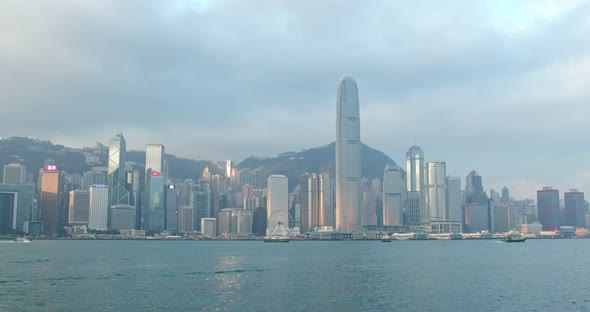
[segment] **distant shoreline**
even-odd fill
[[[157,242],[165,241],[169,242],[180,241],[220,242],[251,241],[263,241],[263,238],[233,239],[157,239],[139,237],[135,238],[96,238],[92,239],[84,238],[30,238],[33,242],[36,241],[159,241]],[[437,240],[438,239],[415,239],[397,240],[393,239],[392,242],[419,241],[496,241],[501,240],[501,238],[469,238],[467,239]],[[289,241],[310,241],[325,242],[329,241],[332,242],[355,241],[381,241],[381,239],[311,239],[293,238]],[[575,239],[587,239],[590,237],[574,238],[563,238],[537,237],[535,238],[526,238],[532,240],[553,240],[568,239],[566,240]],[[14,237],[0,237],[0,242],[14,242]]]

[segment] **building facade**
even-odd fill
[[[109,210],[108,189],[108,185],[102,185],[98,184],[96,185],[92,185],[89,187],[90,203],[90,211],[88,228],[93,230],[104,231],[108,231],[108,214]]]
[[[463,205],[461,183],[461,179],[458,177],[453,177],[449,176],[447,179],[447,221],[458,222],[463,222]]]
[[[29,183],[15,184],[10,184],[0,183],[0,234],[6,234],[14,231],[19,232],[23,232],[25,223],[31,220],[32,209],[34,204],[35,188],[34,184]]]
[[[543,189],[537,191],[537,199],[538,217],[539,221],[542,225],[543,231],[555,231],[560,229],[561,221],[559,191],[550,187],[544,187]]]
[[[401,170],[400,166],[387,164],[384,170],[383,185],[383,227],[401,226],[403,223],[403,217],[404,203],[402,199],[403,188]]]
[[[164,189],[164,178],[160,172],[152,171],[152,169],[148,169],[148,173],[146,175],[146,192],[144,206],[144,210],[142,214],[143,222],[143,228],[148,232],[161,232],[165,227],[165,212]]]
[[[582,227],[587,226],[586,221],[586,216],[584,194],[576,189],[572,189],[568,192],[564,192],[564,201],[565,223],[564,225],[578,227]]]
[[[420,192],[422,183],[422,172],[424,164],[424,154],[419,146],[413,145],[406,154],[406,159],[407,189],[408,192]]]
[[[119,133],[111,139],[109,146],[108,167],[108,176],[109,202],[109,206],[122,205],[130,205],[130,193],[127,188],[126,159],[126,142],[122,134]]]
[[[175,233],[178,232],[177,203],[177,190],[175,185],[171,184],[165,186],[165,229],[169,232]]]
[[[268,188],[267,193],[267,216],[268,220],[267,225],[267,230],[273,231],[280,223],[284,228],[288,227],[289,221],[289,213],[288,206],[289,202],[288,179],[285,175],[272,175],[268,176],[267,183]],[[220,224],[219,230],[221,230],[221,226]]]
[[[421,222],[424,223],[442,221],[446,221],[447,217],[446,214],[447,210],[446,206],[447,202],[446,197],[447,193],[446,186],[446,163],[441,161],[431,161],[426,163],[423,169],[424,170],[421,197]]]
[[[216,236],[216,225],[217,223],[216,218],[202,218],[201,221],[201,234],[204,236],[212,237]]]
[[[20,184],[25,183],[26,175],[26,167],[21,164],[8,164],[4,165],[3,178],[3,184]]]
[[[70,192],[69,196],[68,223],[73,226],[88,226],[90,213],[90,192],[85,190],[75,190]]]
[[[60,233],[65,225],[65,212],[62,194],[62,176],[58,169],[51,166],[46,166],[46,169],[52,169],[42,171],[41,190],[41,219],[43,222],[44,232],[50,235],[56,235]]]
[[[335,222],[337,231],[344,232],[351,232],[361,230],[361,150],[359,102],[357,84],[351,77],[343,76],[338,83],[336,125],[336,218]]]

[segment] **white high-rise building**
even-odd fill
[[[359,103],[357,85],[351,77],[343,76],[338,83],[336,127],[336,221],[336,227],[337,231],[344,232],[356,231],[361,229],[361,195],[360,191],[361,175],[361,152],[360,129]]]
[[[402,194],[403,188],[401,172],[401,168],[396,165],[388,165],[385,166],[383,182],[383,226],[401,226],[403,223],[403,207]]]
[[[89,222],[88,227],[93,230],[106,231],[107,229],[108,216],[109,206],[109,202],[108,195],[109,193],[107,185],[91,185],[89,189],[90,195],[90,205]]]
[[[267,232],[275,229],[280,222],[284,228],[288,228],[288,204],[289,200],[288,187],[288,179],[286,176],[273,174],[268,177],[267,182],[267,220],[268,218],[267,227]]]
[[[447,194],[446,185],[446,163],[439,161],[429,161],[423,168],[424,170],[422,187],[421,214],[420,212],[421,222],[441,222],[447,220],[447,210],[446,206],[447,202],[446,198]]]
[[[18,164],[8,164],[4,166],[3,177],[3,184],[18,184],[25,183],[26,173],[26,169],[24,165]]]

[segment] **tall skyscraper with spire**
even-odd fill
[[[125,165],[126,161],[126,142],[122,134],[119,133],[111,139],[109,146],[108,173],[109,203],[110,207],[121,204],[126,205],[130,204],[130,194],[126,187],[127,178]]]
[[[338,83],[336,127],[336,227],[337,231],[344,232],[356,231],[361,229],[361,198],[360,194],[361,172],[361,152],[360,129],[359,103],[357,85],[351,77],[343,76]]]
[[[406,161],[407,183],[407,192],[420,192],[421,188],[422,178],[422,169],[424,165],[424,154],[419,146],[412,145],[406,154]]]
[[[415,145],[411,146],[406,154],[406,177],[407,197],[406,218],[405,222],[410,225],[416,225],[420,224],[421,219],[420,215],[421,211],[421,196],[420,192],[423,178],[423,174],[422,170],[424,166],[424,154],[419,146]]]

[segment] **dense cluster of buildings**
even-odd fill
[[[144,165],[127,160],[126,141],[121,133],[113,137],[108,147],[100,145],[86,154],[86,161],[95,164],[91,171],[80,174],[72,174],[62,171],[50,158],[35,178],[22,163],[4,164],[3,180],[0,186],[0,234],[19,232],[34,234],[56,235],[117,232],[149,235],[162,233],[177,234],[196,234],[208,237],[246,237],[267,235],[282,226],[292,234],[337,233],[367,233],[372,231],[444,233],[495,232],[518,230],[525,232],[558,231],[572,231],[589,226],[588,206],[583,193],[573,189],[560,198],[559,191],[547,186],[537,192],[537,201],[512,199],[506,186],[499,193],[493,190],[485,193],[482,178],[475,170],[467,174],[463,189],[461,178],[448,175],[444,161],[425,161],[424,152],[416,145],[410,147],[406,155],[405,169],[394,163],[386,165],[380,177],[362,177],[359,102],[357,84],[352,78],[345,76],[339,81],[337,99],[335,172],[307,172],[300,175],[298,185],[290,185],[287,176],[266,172],[264,168],[236,168],[231,160],[219,162],[217,168],[205,168],[200,177],[179,181],[169,175],[164,146],[160,144],[146,145]]]

